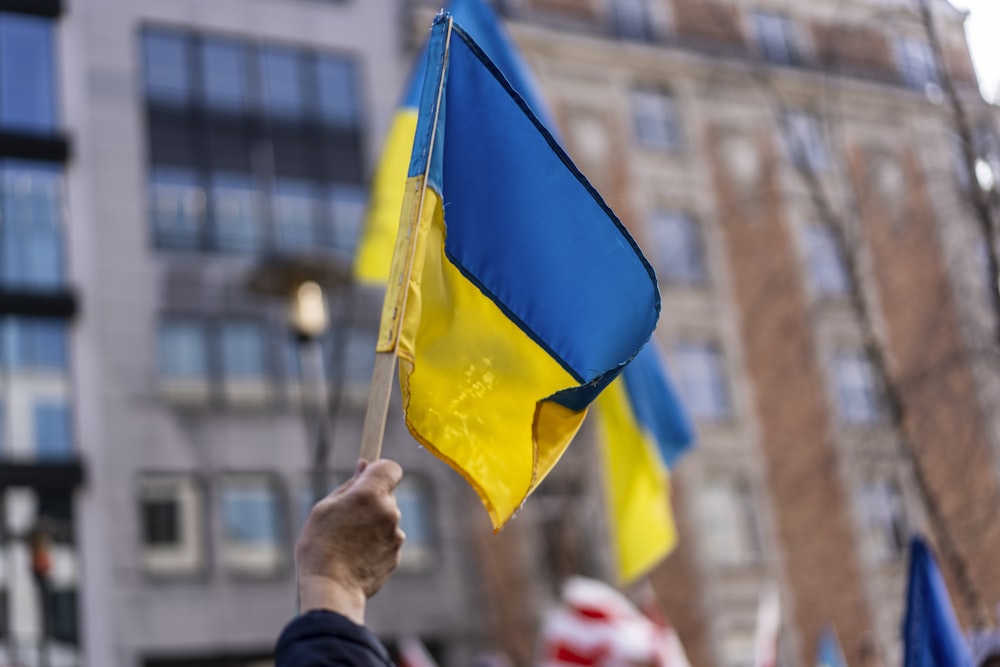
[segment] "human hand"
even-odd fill
[[[383,459],[370,464],[360,460],[352,477],[316,504],[311,510],[296,546],[296,559],[300,611],[327,609],[343,614],[358,624],[364,624],[365,601],[378,591],[399,563],[399,555],[405,536],[399,526],[400,513],[393,492],[402,477],[402,468],[393,461]]]

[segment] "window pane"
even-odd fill
[[[356,327],[348,330],[348,338],[346,342],[345,359],[346,364],[345,373],[345,379],[348,385],[360,385],[365,386],[370,382],[374,366],[376,335],[375,331]]]
[[[145,86],[148,98],[153,101],[180,105],[185,104],[190,100],[192,87],[190,82],[187,49],[187,41],[182,34],[157,30],[146,31],[143,37]]]
[[[266,377],[266,351],[265,334],[262,325],[249,322],[234,322],[224,324],[221,330],[222,364],[224,377],[228,380],[235,379],[261,379]]]
[[[157,245],[161,247],[196,248],[200,246],[203,236],[205,207],[205,193],[194,170],[159,167],[150,171],[150,213]]]
[[[63,268],[62,215],[62,179],[58,167],[34,163],[6,162],[0,168],[0,236],[3,247],[1,275],[5,283],[36,288],[51,288],[60,286],[64,278]]]
[[[316,215],[319,209],[314,186],[306,181],[280,180],[277,185],[272,202],[277,245],[282,249],[307,248],[314,247],[317,243],[317,232]]]
[[[145,570],[153,575],[173,575],[194,573],[201,568],[203,560],[203,518],[206,514],[202,499],[202,490],[193,477],[185,475],[147,475],[140,478],[138,502],[142,536],[142,559]]]
[[[339,185],[332,188],[330,196],[330,205],[331,225],[328,242],[335,248],[353,256],[356,249],[363,223],[367,205],[367,197],[364,190],[355,186]]]
[[[431,503],[427,489],[420,479],[411,477],[400,483],[395,492],[397,503],[401,513],[400,527],[407,536],[401,554],[400,567],[406,569],[420,569],[429,565],[433,555],[433,544],[434,540]]]
[[[339,126],[353,126],[357,124],[360,114],[358,94],[355,78],[354,62],[347,58],[326,55],[320,56],[317,62],[317,73],[319,88],[319,109],[322,120],[327,123]]]
[[[23,318],[6,318],[3,322],[3,360],[11,368],[17,370],[46,371],[65,371],[68,364],[68,355],[66,325],[62,320]]]
[[[141,507],[143,543],[148,546],[156,547],[174,545],[179,541],[181,532],[180,527],[180,514],[178,504],[175,498],[150,498],[142,501]]]
[[[52,22],[48,19],[17,14],[0,13],[0,124],[8,128],[38,132],[52,131],[56,122]]]
[[[899,39],[896,44],[897,58],[904,82],[909,86],[918,90],[924,90],[928,84],[938,84],[938,76],[936,64],[933,53],[927,43],[921,39],[903,37]]]
[[[646,0],[614,0],[613,4],[615,21],[619,34],[625,37],[640,39],[647,39],[653,37],[654,32],[651,23]]]
[[[665,92],[652,89],[633,89],[631,96],[634,133],[639,144],[646,147],[670,150],[681,147],[682,140],[679,122],[673,98]]]
[[[69,408],[63,400],[55,400],[41,399],[34,404],[34,421],[35,449],[37,458],[47,460],[56,460],[69,458],[72,452],[71,420]]]
[[[305,105],[303,88],[302,57],[294,50],[272,47],[264,48],[260,56],[260,72],[264,106],[268,113],[278,117],[295,118],[301,116]]]
[[[216,246],[221,249],[248,252],[255,252],[262,247],[261,227],[258,211],[258,194],[249,175],[222,173],[212,175],[211,197]]]
[[[790,157],[796,165],[815,171],[822,170],[826,165],[827,160],[825,143],[819,122],[815,115],[807,112],[795,111],[785,114],[785,137]]]
[[[761,55],[770,62],[782,64],[793,64],[799,60],[795,39],[795,30],[794,25],[788,17],[764,12],[756,12],[754,18]]]
[[[810,281],[813,289],[819,296],[841,296],[850,293],[850,282],[844,256],[836,235],[828,226],[815,224],[806,228],[806,250]]]
[[[246,106],[246,58],[244,46],[236,42],[218,39],[207,39],[202,42],[201,57],[203,85],[203,96],[209,107],[230,112],[241,112]]]
[[[57,641],[75,645],[79,644],[78,599],[76,590],[72,589],[65,590],[52,590],[50,597],[51,621],[51,629],[52,637]]]
[[[661,281],[682,284],[704,284],[707,280],[707,273],[704,260],[703,246],[699,226],[691,216],[681,212],[659,211],[654,214],[649,225],[650,234],[653,240],[655,256],[657,261],[656,270]]]
[[[208,379],[206,339],[204,327],[200,323],[191,321],[171,320],[161,323],[159,334],[159,370],[161,377],[168,379],[201,380]]]
[[[273,545],[279,541],[279,528],[278,505],[274,490],[270,485],[263,483],[236,483],[230,482],[221,489],[221,499],[224,537],[228,542],[243,545]]]
[[[834,357],[834,389],[839,417],[846,423],[860,425],[870,425],[879,422],[882,417],[882,407],[879,387],[874,368],[867,356],[859,352],[841,352]]]
[[[909,529],[902,495],[898,486],[889,479],[880,479],[867,482],[861,488],[861,501],[865,524],[876,557],[881,561],[899,559],[906,553]]]
[[[721,564],[736,564],[747,563],[760,555],[760,545],[750,492],[744,481],[732,478],[717,477],[705,480],[699,492],[699,503],[702,515],[706,553],[713,562]]]
[[[729,418],[732,412],[729,394],[728,382],[721,353],[713,343],[703,342],[677,344],[674,348],[675,367],[677,374],[678,382],[685,404],[695,418],[710,421],[719,421]]]

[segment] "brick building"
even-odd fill
[[[557,114],[569,151],[637,237],[657,269],[664,303],[659,336],[702,434],[697,452],[682,461],[674,479],[681,548],[650,576],[695,665],[750,665],[757,603],[764,586],[778,585],[784,613],[781,652],[783,665],[810,665],[823,627],[837,630],[850,664],[898,664],[908,533],[932,529],[916,472],[921,472],[993,624],[1000,595],[998,483],[996,314],[988,301],[983,243],[968,189],[976,184],[963,162],[959,133],[917,2],[861,0],[810,3],[731,0],[508,0],[501,8]],[[945,2],[931,2],[943,65],[968,113],[975,157],[996,163],[996,113],[979,96],[962,29],[963,15]],[[949,581],[964,624],[976,620],[949,570]]]

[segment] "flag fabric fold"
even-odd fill
[[[905,615],[903,629],[904,651],[904,667],[972,667],[973,663],[970,650],[956,618],[943,578],[930,548],[921,537],[915,536],[911,539],[909,573]]]
[[[670,500],[669,467],[695,442],[694,428],[672,383],[653,338],[597,400],[601,447],[607,479],[607,501],[619,579],[624,583],[632,582],[650,570],[674,548],[677,538]]]
[[[477,491],[498,530],[561,457],[597,394],[612,381],[650,338],[660,310],[654,273],[628,233],[527,104],[469,35],[445,13],[435,19],[403,205],[404,219],[417,220],[411,277],[402,285],[404,309],[388,294],[385,305],[402,321],[397,340],[406,424],[415,438],[461,473]],[[379,339],[378,351],[391,351],[394,344],[385,325]],[[387,310],[382,323],[394,318]]]

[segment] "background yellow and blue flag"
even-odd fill
[[[498,530],[558,461],[582,422],[588,406],[649,340],[658,318],[660,300],[653,271],[626,230],[510,83],[468,33],[444,13],[434,23],[403,206],[404,218],[418,221],[412,274],[407,284],[398,349],[406,424],[414,437],[461,473],[478,492]]]
[[[404,184],[407,178],[423,84],[426,73],[428,53],[426,43],[415,60],[407,86],[390,125],[373,180],[372,195],[354,265],[355,278],[365,284],[384,284],[389,276],[392,249],[396,238],[403,201]],[[482,0],[451,0],[448,11],[465,32],[471,36],[551,133],[557,135],[552,117],[526,64],[514,46],[491,7]]]
[[[670,378],[655,340],[651,340],[624,371],[597,399],[600,440],[607,480],[606,491],[619,580],[626,583],[633,581],[647,572],[668,554],[676,544],[677,536],[670,500],[669,469],[694,443],[696,438],[694,427]]]

